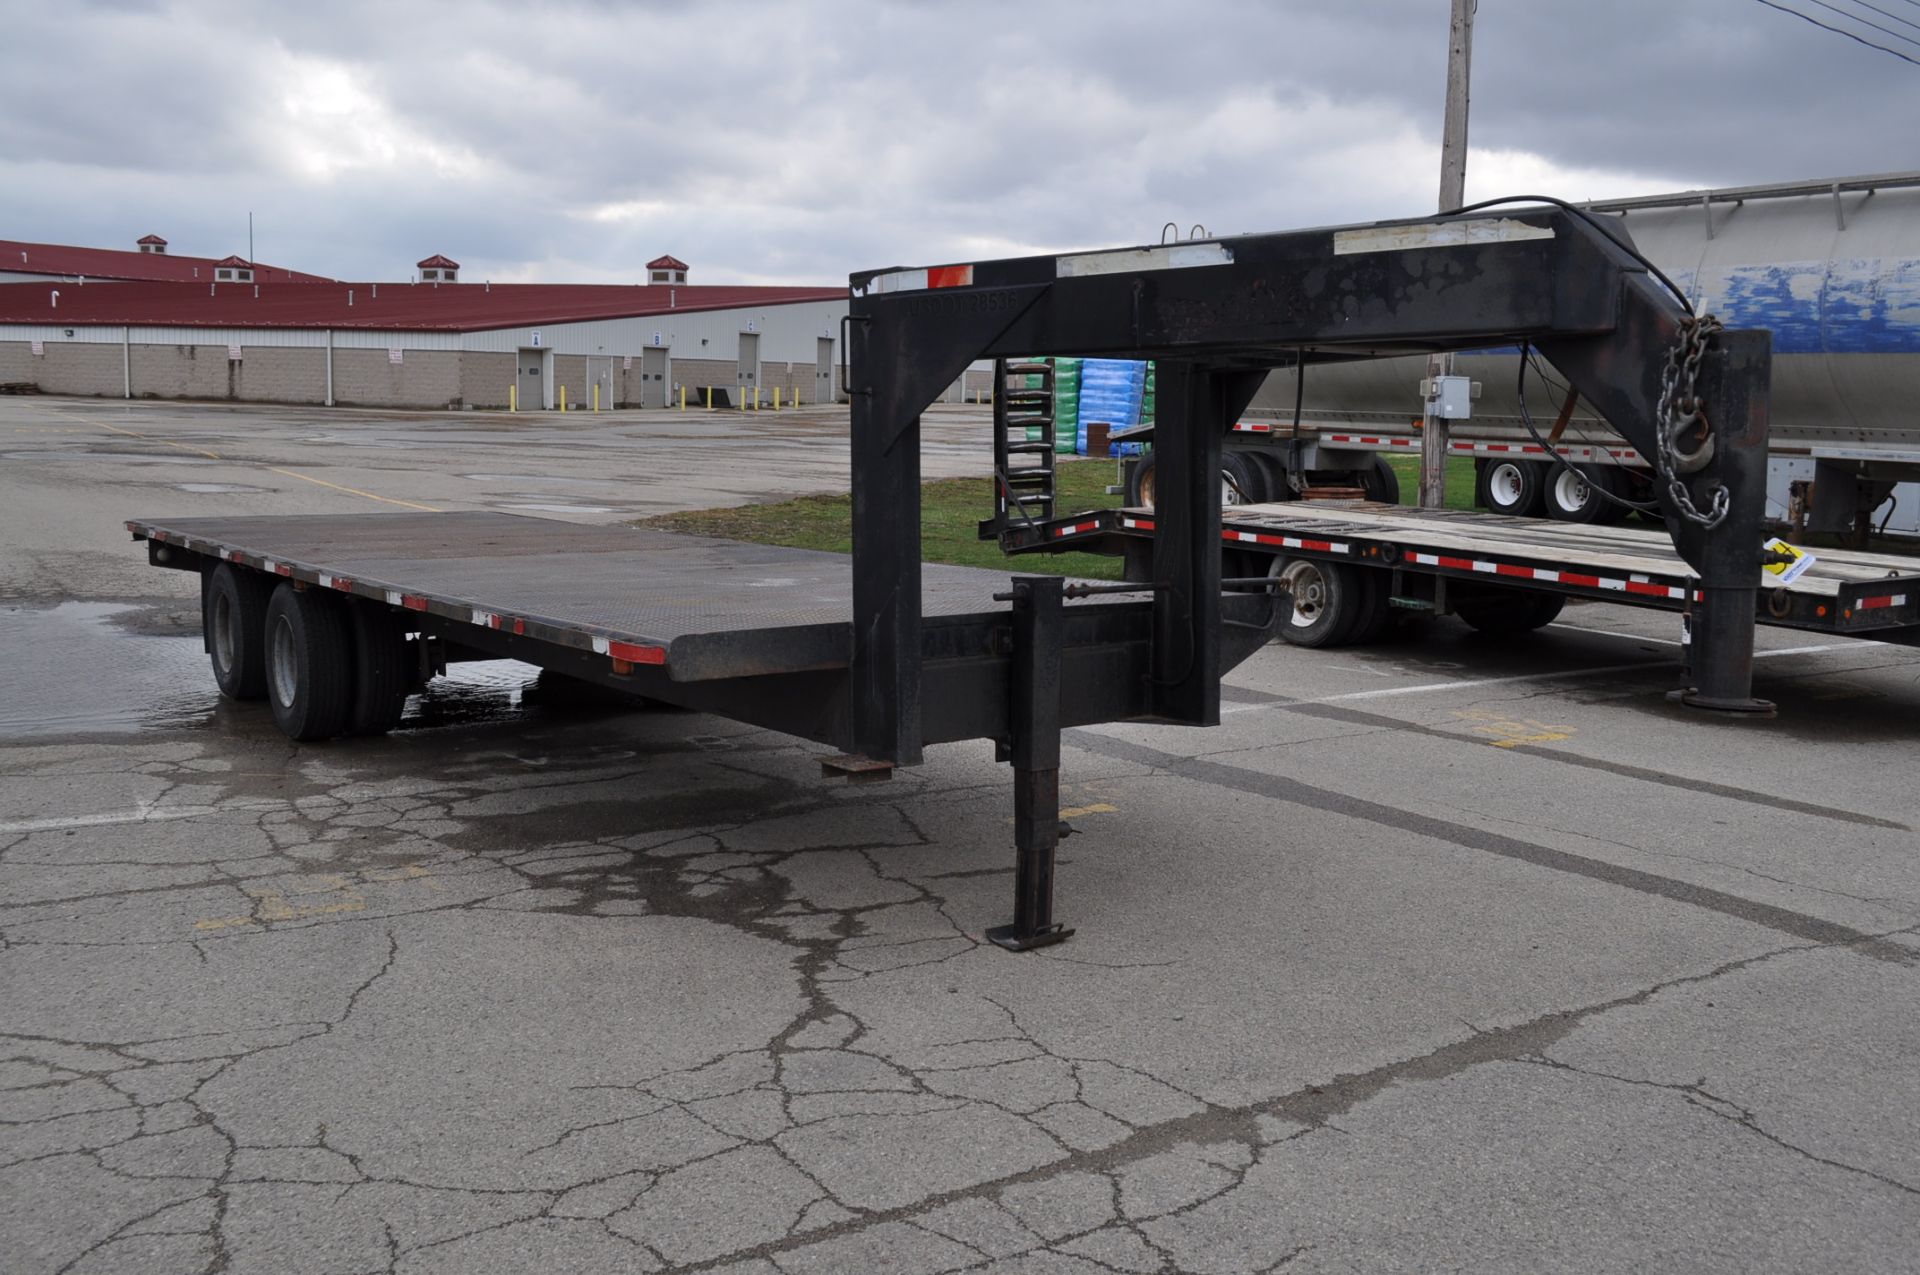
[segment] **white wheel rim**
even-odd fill
[[[1292,609],[1289,619],[1290,626],[1310,628],[1323,617],[1327,603],[1328,586],[1325,576],[1313,562],[1303,559],[1297,559],[1282,566],[1276,563],[1269,573],[1288,587],[1292,597]]]
[[[1488,489],[1496,504],[1509,507],[1519,505],[1524,488],[1520,472],[1515,464],[1507,463],[1496,466],[1489,474]]]
[[[1234,506],[1248,503],[1235,483],[1229,471],[1222,469],[1221,502],[1223,506]]]
[[[275,624],[269,647],[270,678],[276,699],[284,708],[293,706],[296,691],[296,677],[294,643],[290,622],[285,616],[280,616]]]
[[[1562,470],[1556,477],[1554,487],[1555,501],[1561,509],[1567,512],[1581,512],[1592,498],[1591,490],[1587,482],[1576,474]]]

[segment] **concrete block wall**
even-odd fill
[[[32,354],[30,341],[0,343],[0,383],[22,383],[36,386],[44,393],[120,397],[124,391],[122,348],[118,345],[50,341],[43,344],[44,353],[38,357]]]
[[[462,397],[461,368],[463,355],[459,352],[407,350],[402,364],[392,364],[385,349],[335,349],[334,356],[335,403],[345,406],[398,406],[424,408],[445,408]]]
[[[671,372],[673,384],[687,387],[687,400],[690,409],[706,401],[701,387],[712,386],[727,389],[730,403],[734,395],[737,364],[734,360],[676,359],[672,363]],[[674,398],[677,404],[677,390]]]
[[[508,352],[467,351],[459,355],[459,395],[464,405],[472,408],[503,409],[508,405],[510,387],[514,384],[518,355]]]
[[[565,400],[568,410],[588,410],[591,406],[591,393],[586,356],[554,354],[552,358],[553,384],[553,405],[557,410],[561,403],[561,389],[565,387]]]
[[[229,359],[227,345],[190,344],[170,345],[141,344],[132,346],[130,352],[131,377],[134,397],[226,399],[237,397],[242,367]]]
[[[250,401],[312,404],[325,402],[325,350],[316,348],[242,347],[242,358],[230,367],[233,398]],[[136,378],[133,392],[140,395],[143,387]]]

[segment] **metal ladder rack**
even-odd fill
[[[1007,527],[1045,521],[1054,517],[1056,486],[1053,428],[1055,419],[1055,369],[1052,360],[1012,361],[1003,358],[995,361],[993,411],[995,491],[992,517],[977,524],[980,540],[995,540]],[[1042,379],[1038,387],[1026,384],[1033,376]],[[1041,435],[1036,441],[1028,436],[1036,427]]]

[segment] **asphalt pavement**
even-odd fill
[[[1058,906],[1072,941],[1018,956],[981,941],[1011,910],[1011,785],[986,744],[941,747],[885,785],[823,785],[815,746],[715,718],[586,702],[513,663],[466,665],[416,698],[391,737],[296,747],[253,705],[219,701],[200,649],[192,577],[150,568],[121,525],[130,516],[496,508],[597,522],[845,486],[844,413],[423,414],[0,397],[0,1183],[0,1268],[7,1273],[821,1272],[1913,1271],[1920,1246],[1920,652],[1766,629],[1756,679],[1780,717],[1731,723],[1674,707],[1678,625],[1659,613],[1583,604],[1528,639],[1494,641],[1442,620],[1362,651],[1265,650],[1230,675],[1222,727],[1101,726],[1068,734]],[[983,414],[942,408],[928,416],[927,476],[988,472]]]

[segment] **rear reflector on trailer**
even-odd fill
[[[597,637],[592,640],[595,652],[607,655],[615,662],[617,672],[620,664],[666,665],[667,653],[665,648]]]
[[[897,271],[874,276],[861,288],[855,290],[856,295],[882,294],[906,291],[972,286],[974,279],[974,266],[966,264]]]

